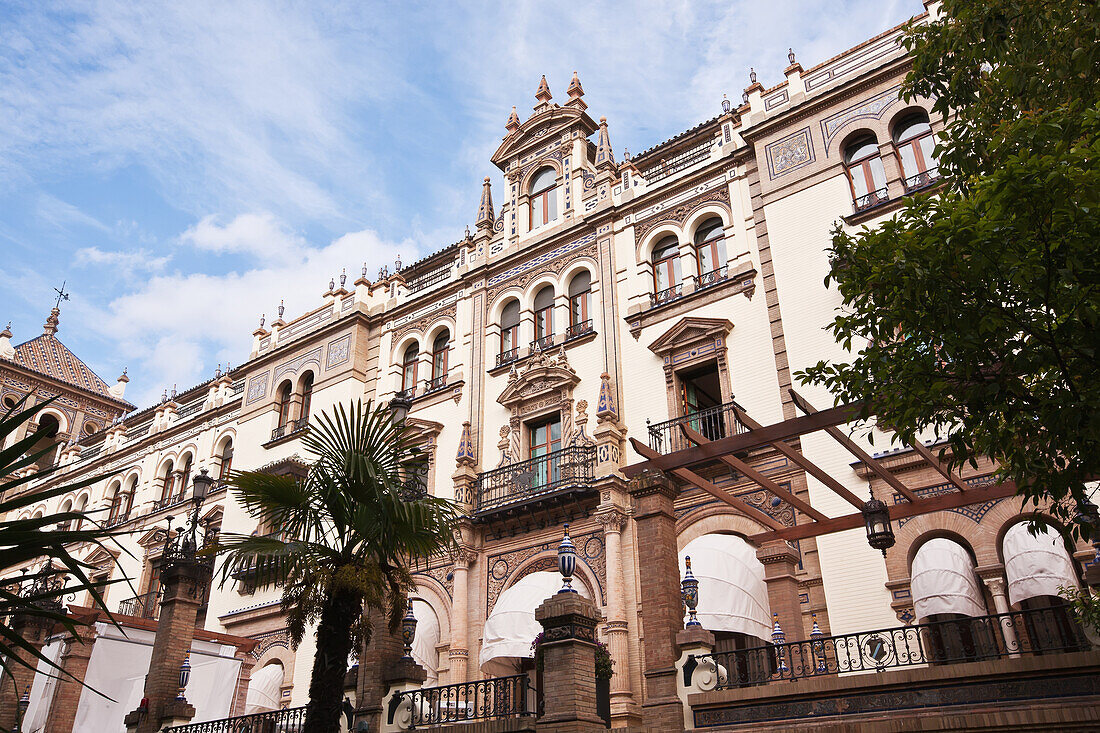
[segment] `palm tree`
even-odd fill
[[[395,420],[386,406],[357,401],[348,411],[342,404],[318,416],[301,443],[314,460],[304,479],[255,471],[234,473],[229,480],[246,510],[277,532],[262,536],[223,533],[215,550],[225,556],[219,576],[222,586],[231,578],[262,568],[268,579],[283,584],[283,605],[293,646],[300,644],[308,625],[317,622],[316,649],[304,729],[318,733],[338,731],[348,654],[370,642],[372,618],[387,617],[391,630],[399,626],[407,595],[415,586],[408,564],[449,547],[457,514],[454,503],[417,490],[427,456],[414,445],[410,429]]]

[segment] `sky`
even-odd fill
[[[38,336],[62,282],[72,297],[63,304],[58,337],[110,385],[126,367],[130,378],[126,397],[140,407],[156,401],[165,389],[185,389],[212,376],[216,366],[246,362],[260,314],[271,320],[281,299],[288,318],[318,305],[330,279],[345,269],[353,280],[366,262],[370,277],[399,257],[407,264],[458,240],[475,219],[483,176],[492,176],[496,201],[503,200],[502,175],[490,162],[513,104],[526,120],[542,73],[559,104],[574,70],[578,72],[592,117],[606,116],[617,160],[626,148],[637,153],[718,114],[723,93],[738,104],[752,66],[766,87],[781,81],[789,47],[806,69],[920,12],[921,0],[589,2],[262,2],[9,1],[0,4],[0,326],[12,320],[13,344]]]

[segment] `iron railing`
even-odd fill
[[[166,733],[305,733],[306,707],[302,707],[271,711],[173,727],[163,729]]]
[[[642,177],[650,184],[690,167],[709,158],[712,141],[708,139],[694,146],[681,150],[651,166],[641,171]]]
[[[719,283],[725,280],[727,276],[727,265],[722,266],[700,274],[697,279],[697,289],[703,289]]]
[[[531,342],[531,351],[535,353],[536,349],[545,351],[553,347],[555,338],[554,334],[550,334],[537,338]]]
[[[931,186],[938,182],[940,178],[938,167],[934,167],[924,171],[920,172],[904,179],[904,187],[907,193],[918,191]]]
[[[586,484],[592,480],[595,461],[595,446],[571,446],[524,461],[510,464],[479,474],[478,483],[477,512],[482,512],[545,495],[582,484]]]
[[[496,355],[495,366],[500,367],[518,360],[519,358],[519,347],[501,352]]]
[[[669,288],[659,291],[650,294],[650,306],[655,307],[682,297],[682,284],[677,284]]]
[[[301,418],[294,420],[290,420],[286,423],[278,426],[272,430],[270,441],[274,441],[304,431],[308,426],[308,418]]]
[[[441,375],[431,379],[425,380],[425,393],[433,392],[445,388],[447,383],[447,374]]]
[[[717,689],[728,689],[840,673],[874,671],[922,665],[938,665],[1089,650],[1091,645],[1071,616],[1068,608],[1043,608],[977,617],[966,617],[850,634],[838,635],[732,651],[695,656],[684,668],[685,684],[690,684],[691,673],[700,665],[710,665],[710,669],[717,672]]]
[[[195,402],[180,409],[177,413],[177,417],[181,419],[187,417],[200,411],[205,401],[201,400]]]
[[[231,390],[231,395],[235,395],[239,394],[244,391],[245,386],[245,382],[243,379],[237,381],[232,384]]]
[[[853,202],[855,211],[857,213],[873,208],[889,201],[888,191],[885,186],[862,196],[856,197]]]
[[[404,730],[436,726],[448,723],[532,716],[535,712],[534,689],[527,674],[515,675],[429,688],[395,692],[388,702],[388,723]]]
[[[650,448],[663,453],[669,453],[694,446],[692,442],[686,439],[680,425],[684,425],[701,434],[710,441],[746,432],[746,428],[737,417],[737,411],[745,409],[734,401],[706,408],[656,424],[649,424],[647,419]]]
[[[129,511],[121,513],[108,517],[104,525],[107,528],[112,528],[120,525],[129,520]]]
[[[451,264],[448,264],[445,268],[441,268],[414,279],[409,282],[406,287],[410,293],[414,293],[449,279],[451,272]]]
[[[590,319],[581,322],[570,324],[567,328],[565,335],[566,340],[573,340],[589,333],[593,332],[593,321]]]
[[[147,593],[124,600],[119,605],[118,613],[122,615],[157,620],[159,615],[159,610],[160,592],[158,591]]]
[[[149,513],[153,513],[164,509],[184,503],[186,500],[184,491],[171,496],[163,497],[154,503]]]

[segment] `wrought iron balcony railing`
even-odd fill
[[[679,425],[683,424],[701,434],[710,441],[746,432],[746,428],[737,417],[736,410],[744,410],[737,402],[731,401],[720,405],[706,408],[692,412],[686,415],[655,424],[649,424],[647,419],[650,447],[662,453],[672,453],[695,445],[686,439]]]
[[[129,511],[117,514],[108,518],[105,523],[105,528],[112,528],[120,525],[129,520]]]
[[[500,367],[518,360],[519,358],[519,348],[518,347],[498,353],[496,357],[495,366]]]
[[[121,615],[157,620],[159,616],[159,611],[160,591],[155,591],[124,600],[119,605],[118,613]]]
[[[868,210],[889,201],[888,191],[887,188],[883,187],[862,196],[856,197],[853,202],[855,211],[857,213]]]
[[[537,349],[544,351],[551,349],[554,345],[555,338],[554,334],[549,334],[544,336],[537,338],[531,342],[531,351],[533,352]]]
[[[425,381],[425,394],[445,388],[447,383],[447,374],[443,374],[436,377]]]
[[[388,723],[402,730],[436,727],[443,724],[531,716],[535,713],[535,692],[527,674],[515,675],[429,688],[395,692],[388,702]]]
[[[718,284],[726,279],[728,267],[726,264],[722,266],[703,273],[697,277],[697,289],[703,289]]]
[[[683,290],[681,284],[677,284],[673,286],[650,294],[650,306],[655,307],[672,301],[682,297]]]
[[[581,322],[570,324],[566,331],[565,337],[567,341],[575,339],[589,333],[593,332],[593,321],[590,319]]]
[[[278,426],[272,430],[270,441],[274,441],[303,431],[308,428],[308,418],[301,418],[294,420],[290,420],[284,424]]]
[[[691,673],[702,664],[718,673],[716,689],[726,689],[849,672],[874,671],[922,665],[939,665],[1089,650],[1091,645],[1066,608],[1044,608],[977,617],[970,617],[806,640],[696,656],[684,668],[685,684],[690,684]]]
[[[271,711],[173,727],[163,729],[166,733],[305,733],[306,707],[302,707]]]
[[[912,193],[930,187],[939,181],[940,177],[938,167],[934,167],[924,171],[920,172],[904,179],[904,187],[907,193]]]
[[[186,501],[185,492],[181,492],[181,493],[163,497],[154,503],[149,513],[155,512],[184,503]]]
[[[589,483],[594,476],[595,450],[594,446],[571,446],[524,461],[510,464],[479,474],[478,483],[477,512],[482,512],[525,501]]]

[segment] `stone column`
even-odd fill
[[[604,532],[607,584],[607,618],[603,629],[608,648],[614,664],[614,674],[611,681],[611,710],[613,719],[632,714],[636,717],[635,702],[630,684],[628,632],[624,602],[625,595],[622,568],[622,542],[621,533],[627,521],[627,515],[618,507],[611,506],[600,509],[594,517],[603,526]]]
[[[985,570],[979,570],[979,575],[993,597],[995,612],[999,614],[1009,614],[1011,610],[1006,593],[1006,580],[1001,574],[1001,568]],[[1015,658],[1020,656],[1018,638],[1015,630],[1014,621],[1011,617],[999,619],[1008,656]]]
[[[788,641],[797,641],[805,638],[799,594],[799,586],[796,574],[799,557],[797,552],[787,541],[777,540],[764,544],[757,552],[757,556],[764,566],[770,606],[773,613],[778,615],[779,621]]]
[[[450,683],[455,684],[467,681],[469,652],[468,635],[468,595],[469,567],[476,560],[477,554],[469,548],[460,546],[456,553],[453,568],[453,590],[451,624],[451,637],[448,655]]]
[[[82,628],[80,636],[67,636],[64,642],[65,646],[58,663],[64,671],[59,677],[47,718],[45,731],[65,733],[73,732],[76,714],[82,694],[85,690],[83,683],[97,635],[94,623]]]
[[[384,697],[388,688],[387,674],[393,669],[403,654],[403,644],[400,628],[391,630],[386,616],[372,612],[373,631],[371,641],[360,653],[359,676],[356,692],[356,709],[354,717],[354,724],[366,720],[371,731],[378,731],[384,718],[385,702]]]
[[[203,588],[211,579],[211,567],[205,563],[181,560],[167,563],[161,575],[163,597],[144,692],[148,707],[143,713],[140,708],[129,713],[125,720],[127,726],[133,726],[137,733],[156,733],[167,721],[182,724],[194,717],[196,709],[184,700],[177,700],[180,668],[191,647],[198,610],[202,602]]]
[[[645,698],[642,704],[642,716],[647,731],[683,731],[683,717],[677,691],[675,663],[681,654],[675,637],[683,625],[683,610],[680,594],[674,501],[680,489],[661,473],[646,472],[631,480],[628,490],[636,502],[635,527],[640,593],[638,603],[642,627],[645,633],[643,666],[645,681]]]
[[[26,666],[13,659],[9,667],[9,672],[0,677],[0,728],[12,730],[18,714],[18,702],[21,696],[31,688],[36,672],[37,660],[28,650],[19,649],[15,652],[19,659],[27,662],[30,666]],[[45,645],[51,623],[23,615],[16,615],[11,622],[11,630],[40,652]]]
[[[545,631],[540,651],[543,662],[543,715],[537,719],[537,730],[541,733],[594,733],[605,730],[604,723],[597,714],[595,669],[595,656],[596,626],[600,619],[599,611],[593,602],[575,593],[556,593],[536,609],[535,615]]]

